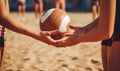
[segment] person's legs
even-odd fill
[[[60,8],[60,3],[58,2],[56,2],[55,6],[56,8]]]
[[[92,6],[92,10],[93,20],[95,20],[96,19],[97,11],[96,12],[97,8],[96,5],[94,5]]]
[[[22,7],[22,16],[25,16],[26,8],[26,6],[24,4]]]
[[[43,12],[43,3],[40,3],[39,6],[39,18],[40,18]]]
[[[107,71],[107,46],[102,45],[101,48],[102,61],[103,65],[103,71]]]
[[[107,67],[108,69],[108,66],[109,58],[112,44],[112,39],[106,39],[108,40],[103,40],[102,43],[101,48],[101,52],[103,65],[103,71],[108,71]]]
[[[35,23],[38,24],[39,22],[40,15],[42,15],[41,11],[43,10],[39,8],[41,8],[39,3],[36,3],[35,6]]]
[[[22,8],[20,4],[18,7],[18,16],[20,19],[21,15]]]
[[[2,65],[2,49],[0,47],[0,71],[1,71]]]
[[[2,56],[2,48],[0,48],[0,66],[1,68]]]
[[[25,21],[25,17],[26,7],[27,6],[23,5],[21,7],[21,15],[22,19],[20,20]]]
[[[119,63],[120,59],[120,41],[117,41],[113,42],[113,44],[111,50],[109,61],[109,64],[108,71],[120,71],[120,61]]]
[[[99,2],[96,3],[97,9],[97,14],[99,17],[100,11],[100,6]]]
[[[39,9],[38,10],[39,6],[40,5],[36,4],[34,5],[35,13],[35,18],[38,19],[39,15],[38,13]]]
[[[2,67],[5,57],[5,47],[3,48],[4,47],[1,48],[0,46],[0,71],[1,71]]]
[[[61,5],[61,9],[65,11],[65,2],[62,2]]]
[[[102,45],[101,50],[102,48],[102,57],[103,67],[103,71],[107,71],[109,58],[110,54],[110,48],[111,50],[110,46],[106,46]]]

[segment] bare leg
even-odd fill
[[[22,5],[22,16],[25,16],[26,8],[25,4],[23,7]]]
[[[39,11],[38,7],[39,9],[38,4],[35,4],[35,18],[37,19],[39,16],[38,11]]]
[[[101,50],[102,48],[102,52],[100,53],[102,53],[102,57],[103,67],[103,71],[108,71],[107,67],[108,69],[108,64],[110,53],[110,49],[112,49],[108,46],[106,46],[102,45]]]
[[[39,10],[39,18],[40,18],[43,12],[43,5],[44,4],[40,3],[39,8],[40,12]]]
[[[93,20],[97,19],[96,18],[97,13],[97,9],[96,5],[93,5],[92,8]]]
[[[108,69],[109,67],[108,71],[120,71],[120,61],[119,63],[120,59],[120,42],[118,41],[115,42],[114,41],[111,49],[111,50],[109,62],[109,66]]]
[[[25,21],[25,17],[26,7],[24,4],[22,7],[21,15],[22,13],[22,21]]]
[[[100,14],[100,6],[98,2],[97,7],[97,13],[99,17]]]
[[[65,11],[65,2],[62,2],[61,5],[61,9]]]
[[[101,54],[102,52],[102,59],[103,67],[103,71],[107,71],[107,47],[102,45],[101,50],[102,48],[101,52],[102,50]]]
[[[1,71],[4,60],[5,56],[5,46],[4,48],[0,48],[0,71]]]
[[[18,6],[18,17],[21,17],[21,13],[22,7],[20,6]]]
[[[60,8],[60,6],[58,2],[56,2],[56,8]]]

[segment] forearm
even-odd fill
[[[81,43],[82,42],[86,42],[93,41],[97,41],[106,39],[111,38],[112,34],[113,34],[114,26],[115,13],[116,9],[116,0],[101,0],[101,7],[100,11],[99,24],[93,29],[88,33],[82,36],[81,35],[79,39]]]
[[[9,10],[9,5],[8,0],[0,0],[0,25],[1,25],[15,32],[23,34],[37,39],[39,37],[40,39],[40,35],[38,31],[38,34],[37,32],[32,30],[24,25],[18,21],[16,21],[11,15],[10,17]]]
[[[0,19],[0,21],[1,19],[0,24],[13,31],[19,33],[29,36],[34,37],[34,38],[37,37],[38,33],[32,30],[21,23],[17,21],[9,15],[3,15],[5,16],[1,16]]]
[[[100,30],[99,26],[96,26],[96,27],[87,33],[83,35],[80,35],[78,39],[79,42],[94,42],[106,39],[110,38],[108,35],[107,37],[105,32],[102,31],[105,31],[101,28]]]
[[[87,25],[82,28],[85,32],[86,33],[90,31],[95,27],[97,26],[99,22],[99,18],[98,18],[92,22],[91,23]]]

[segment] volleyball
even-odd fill
[[[69,32],[70,19],[66,12],[60,9],[54,8],[48,10],[41,16],[40,21],[40,30],[45,31],[49,31],[58,29],[60,33],[53,35],[51,37],[56,40],[59,39],[63,38],[65,34]]]

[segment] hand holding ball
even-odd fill
[[[65,34],[69,32],[69,28],[70,20],[69,16],[66,14],[66,12],[60,9],[56,9],[54,8],[49,10],[43,14],[40,20],[40,29],[43,31],[49,31],[53,30],[58,29],[60,33],[53,35],[51,37],[56,40],[59,39],[63,38]]]

